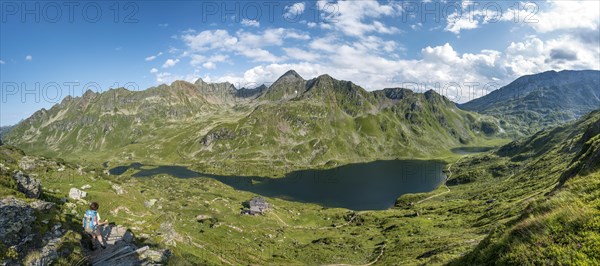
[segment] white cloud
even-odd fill
[[[200,65],[208,62],[212,62],[213,64],[219,62],[223,62],[229,59],[229,55],[217,54],[213,55],[209,57],[202,55],[196,54],[191,55],[191,59],[190,63],[193,67],[194,66]]]
[[[258,33],[254,33],[241,30],[237,31],[234,36],[230,35],[228,31],[224,30],[204,31],[197,34],[188,34],[181,36],[183,40],[192,53],[203,52],[214,50],[222,52],[232,52],[246,57],[258,62],[278,62],[284,59],[275,55],[265,48],[271,46],[282,46],[286,39],[308,40],[311,37],[306,33],[293,29],[277,28],[270,28]],[[196,65],[204,63],[205,59],[192,57],[191,65]],[[212,61],[213,63],[218,61]]]
[[[446,19],[447,23],[444,30],[458,35],[462,30],[470,30],[479,28],[481,25],[499,21],[500,20],[507,20],[507,16],[506,13],[501,13],[491,8],[479,9],[475,8],[481,4],[477,2],[469,2],[465,1],[462,5],[463,10],[458,10],[448,15]]]
[[[6,63],[2,60],[0,60],[0,64],[4,64]]]
[[[567,34],[562,36],[544,41],[535,36],[531,36],[521,42],[512,42],[506,50],[505,60],[503,66],[506,71],[516,76],[541,72],[549,70],[578,69],[600,69],[600,47],[592,47],[578,39],[572,37]]]
[[[423,25],[420,21],[419,23],[413,24],[409,27],[412,27],[410,28],[416,31],[417,30],[421,29]]]
[[[163,73],[158,73],[156,76],[156,81],[159,83],[168,83],[166,82],[172,79],[172,74],[167,72],[161,72]]]
[[[180,75],[174,74],[167,72],[159,72],[161,73],[156,73],[156,83],[161,84],[170,84],[175,81],[177,80],[181,80],[186,81],[191,83],[195,82],[198,78],[198,77],[197,73],[195,73],[184,75]]]
[[[456,52],[450,44],[448,42],[442,46],[431,47],[429,46],[421,50],[424,59],[431,61],[439,61],[450,64],[454,63],[459,59]]]
[[[242,19],[241,24],[244,26],[254,27],[258,27],[260,26],[260,22],[256,20],[244,19]]]
[[[367,33],[374,32],[386,34],[396,33],[400,32],[399,28],[387,26],[378,21],[368,21],[387,16],[395,16],[399,14],[401,10],[400,2],[390,2],[387,4],[381,4],[377,1],[340,1],[334,4],[324,1],[317,1],[318,9],[323,13],[325,23],[320,25],[323,27],[329,27],[334,28],[347,35],[357,37],[362,37]]]
[[[207,69],[215,69],[216,67],[216,63],[221,62],[223,62],[229,59],[229,55],[218,54],[208,57],[201,55],[195,54],[190,57],[192,58],[190,62],[191,66],[203,65],[201,66]]]
[[[326,36],[328,37],[318,38],[314,39],[309,45],[311,49],[318,50],[328,52],[333,52],[337,49],[337,45],[335,42],[335,38],[332,37],[334,36]]]
[[[304,2],[300,2],[292,5],[288,6],[285,7],[285,12],[283,16],[286,20],[294,21],[298,19],[305,10],[305,4]]]
[[[310,78],[327,73],[338,79],[350,80],[369,90],[403,86],[422,92],[426,89],[437,89],[451,99],[459,102],[463,102],[482,95],[507,83],[519,76],[550,70],[575,69],[600,69],[600,48],[595,47],[591,48],[576,40],[571,40],[566,36],[544,41],[532,36],[521,42],[513,42],[502,51],[490,50],[482,50],[476,53],[458,53],[450,43],[438,46],[426,46],[421,51],[421,57],[416,59],[390,59],[385,50],[385,40],[371,36],[367,41],[363,40],[351,43],[330,37],[315,39],[309,46],[310,51],[294,47],[287,47],[283,49],[290,58],[299,59],[300,63],[276,63],[252,67],[239,76],[231,74],[211,78],[216,81],[227,81],[243,84],[250,83],[257,84],[272,82],[289,69],[294,69],[305,78]],[[321,53],[326,54],[316,62],[303,58],[304,54],[315,56]],[[477,83],[474,88],[469,88],[471,82]]]
[[[158,69],[156,68],[152,68],[150,71],[150,73],[154,73],[152,74],[157,73],[158,73]]]
[[[219,54],[218,54],[211,56],[208,60],[208,61],[215,62],[222,62],[226,61],[229,57],[230,56]]]
[[[541,11],[538,15],[530,16],[530,23],[527,21],[524,22],[527,23],[539,32],[550,32],[560,30],[582,29],[587,30],[598,30],[600,22],[600,2],[596,1],[549,1],[550,6],[548,10]],[[521,22],[529,17],[521,16]]]
[[[211,62],[207,62],[202,65],[202,66],[207,69],[215,69],[216,67],[215,63]]]
[[[227,74],[219,76],[206,76],[202,79],[207,82],[230,82],[239,88],[244,87],[255,87],[264,84],[268,85],[274,82],[282,75],[289,70],[292,69],[296,70],[299,74],[305,78],[311,78],[323,74],[328,73],[324,67],[318,64],[303,62],[304,63],[292,64],[277,64],[277,63],[265,65],[260,65],[247,70],[240,75],[232,74]]]
[[[146,57],[145,60],[146,61],[151,61],[155,60],[155,59],[163,54],[164,53],[160,52],[158,54]]]
[[[208,30],[201,32],[197,34],[186,34],[182,36],[182,38],[188,47],[195,51],[205,51],[211,49],[227,48],[228,47],[235,46],[238,42],[238,38],[232,36],[225,30],[216,30],[214,31]]]
[[[181,60],[177,59],[167,59],[163,65],[162,67],[165,68],[169,68],[174,66]]]
[[[254,48],[240,47],[237,52],[242,55],[249,58],[253,59],[254,61],[263,62],[274,62],[281,61],[279,60],[281,59],[274,55],[270,52],[264,49],[258,48]]]
[[[27,55],[25,58],[26,61],[32,61],[32,56],[31,55]]]
[[[455,34],[459,34],[461,30],[467,30],[474,29],[478,28],[479,23],[478,19],[473,16],[465,16],[460,13],[456,12],[451,14],[447,16],[447,24],[444,30],[451,32]]]
[[[402,86],[406,83],[427,85],[415,89],[446,88],[442,93],[459,102],[468,100],[467,94],[484,95],[484,85],[493,81],[496,86],[504,85],[522,75],[537,73],[549,70],[578,69],[600,69],[600,48],[581,36],[581,32],[598,26],[596,24],[582,23],[573,30],[520,38],[503,47],[495,46],[494,50],[486,49],[474,50],[470,45],[466,53],[449,42],[439,45],[424,45],[409,53],[403,45],[403,39],[391,34],[400,31],[384,24],[384,17],[397,15],[401,9],[392,2],[381,3],[374,1],[346,1],[338,3],[336,12],[325,11],[325,23],[301,22],[309,27],[321,27],[316,31],[305,32],[297,29],[269,28],[256,31],[241,29],[230,31],[222,29],[199,32],[191,32],[180,37],[186,45],[183,54],[179,51],[178,58],[190,58],[196,77],[202,71],[219,67],[219,63],[235,56],[236,67],[247,67],[241,72],[226,72],[217,76],[205,76],[205,80],[215,82],[228,81],[235,84],[260,84],[264,82],[272,82],[289,69],[294,69],[307,79],[326,73],[338,79],[350,80],[370,90]],[[482,27],[492,19],[507,20],[511,19],[509,15],[501,17],[490,10],[473,10],[469,12],[451,14],[447,22],[435,28],[458,34],[465,31]],[[472,9],[478,6],[473,2],[463,2],[462,8]],[[479,87],[473,90],[466,86],[466,82],[477,82]],[[420,30],[425,26],[417,22],[411,26],[414,30]],[[463,87],[448,87],[449,84],[458,84]],[[542,30],[545,26],[530,26]]]
[[[197,54],[193,54],[192,56],[191,54],[191,59],[190,64],[193,66],[199,65],[206,61],[206,57],[202,55]]]

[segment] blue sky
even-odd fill
[[[280,2],[242,1],[214,1],[80,2],[70,6],[61,2],[4,2],[0,2],[0,79],[2,86],[0,126],[14,124],[42,108],[49,108],[68,95],[79,96],[86,88],[99,92],[123,86],[133,90],[141,90],[178,79],[193,81],[199,78],[209,82],[232,82],[238,87],[250,87],[274,81],[287,70],[294,69],[306,79],[327,73],[338,79],[350,80],[370,90],[401,86],[419,90],[434,88],[454,101],[464,102],[506,84],[519,76],[550,70],[575,69],[600,69],[600,4],[596,1],[547,1],[533,2],[503,1],[426,1],[422,2],[364,1],[302,1]]]

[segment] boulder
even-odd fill
[[[77,200],[85,198],[87,195],[87,193],[76,188],[71,188],[69,192],[69,198]]]
[[[157,200],[158,199],[151,199],[145,202],[144,201],[144,205],[148,208],[151,208],[152,207],[156,204]]]
[[[212,219],[212,217],[208,215],[203,215],[201,214],[196,216],[196,220],[199,222],[204,222],[204,221]]]
[[[114,190],[117,195],[121,195],[125,193],[125,191],[120,185],[114,184],[112,186],[113,191]]]
[[[169,249],[159,250],[153,250],[149,249],[144,252],[140,255],[140,259],[154,263],[165,263],[170,255],[171,253]]]
[[[130,231],[125,227],[118,225],[117,226],[113,226],[105,227],[103,232],[109,233],[106,236],[105,240],[107,244],[112,245],[116,244],[118,241],[122,241],[126,243],[133,243],[135,239],[135,238],[132,232]]]
[[[20,244],[31,234],[31,224],[35,221],[34,210],[23,201],[12,198],[7,198],[0,201],[0,243],[6,246],[11,246]]]
[[[38,167],[38,163],[36,159],[33,157],[28,156],[24,156],[18,163],[19,168],[26,171],[31,171]]]
[[[81,187],[82,190],[90,189],[91,187],[91,185],[87,184]]]
[[[41,183],[36,179],[32,178],[22,172],[22,171],[18,171],[18,172],[14,174],[13,178],[16,182],[18,187],[18,190],[25,194],[27,197],[32,198],[38,198],[41,194],[42,189],[41,188]]]
[[[39,200],[30,204],[32,208],[38,211],[45,211],[53,209],[56,207],[56,204],[52,203],[53,202],[48,202],[40,200]]]

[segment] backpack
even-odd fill
[[[98,223],[97,218],[97,211],[91,210],[87,210],[83,219],[83,226],[85,231],[91,233],[96,229]]]

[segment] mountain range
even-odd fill
[[[482,97],[473,100],[458,106],[462,109],[495,116],[499,119],[500,124],[505,130],[515,133],[514,136],[523,136],[531,134],[541,129],[551,127],[580,117],[592,111],[600,108],[600,71],[592,70],[575,71],[571,70],[557,71],[549,71],[537,74],[522,76],[509,84]]]
[[[291,69],[269,87],[263,86],[253,89],[236,89],[231,83],[206,83],[201,80],[191,83],[179,81],[141,91],[131,91],[121,88],[101,93],[87,92],[80,97],[68,97],[48,110],[42,109],[14,127],[5,138],[6,142],[19,147],[30,153],[73,159],[82,158],[105,161],[134,161],[194,163],[202,164],[251,162],[256,164],[293,165],[313,166],[400,157],[427,157],[446,153],[453,147],[483,143],[497,135],[500,130],[495,118],[461,110],[445,97],[433,91],[418,93],[402,88],[390,88],[369,92],[351,82],[337,80],[326,74],[307,81]]]
[[[200,79],[193,83],[177,81],[140,91],[131,91],[121,88],[99,93],[88,91],[80,97],[73,98],[69,96],[49,110],[42,109],[17,125],[3,137],[4,141],[30,153],[76,160],[83,158],[92,161],[136,162],[196,164],[200,169],[227,169],[233,173],[240,173],[239,164],[263,165],[276,168],[327,167],[340,164],[381,159],[442,157],[453,148],[463,146],[496,145],[508,137],[517,138],[572,120],[600,107],[600,71],[552,71],[520,77],[511,83],[487,95],[463,104],[456,104],[434,91],[418,93],[402,88],[388,88],[370,92],[349,81],[338,80],[326,74],[307,80],[291,69],[270,85],[238,89],[231,83],[207,83]]]

